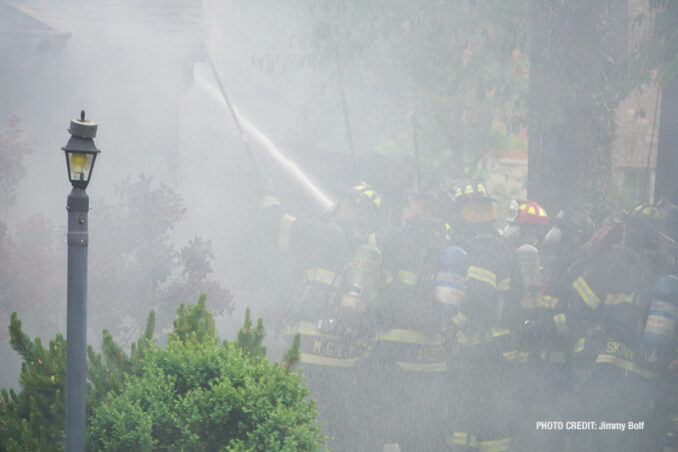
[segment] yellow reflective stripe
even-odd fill
[[[599,354],[596,359],[595,363],[604,363],[613,365],[622,369],[630,372],[635,373],[646,378],[650,378],[654,376],[653,372],[643,369],[638,368],[633,362],[613,355],[605,354]]]
[[[474,266],[469,266],[466,279],[472,278],[477,280],[488,284],[495,288],[497,287],[496,280],[496,275],[491,271],[480,267]]]
[[[627,294],[625,293],[620,293],[618,294],[607,294],[604,304],[607,305],[615,305],[620,304],[625,302],[629,303],[633,303],[635,297],[634,293]]]
[[[589,286],[585,279],[583,277],[579,277],[577,280],[572,283],[573,287],[575,288],[579,295],[586,304],[590,307],[595,310],[600,305],[601,301],[599,297],[595,293]]]
[[[503,352],[502,355],[507,361],[511,362],[526,363],[529,356],[529,352],[520,352],[517,350],[512,350],[507,352]]]
[[[566,314],[562,313],[553,316],[556,332],[560,335],[567,333],[568,329],[566,318]]]
[[[441,340],[439,336],[437,336],[431,339],[424,333],[420,331],[401,329],[392,329],[386,332],[377,334],[374,339],[376,341],[384,341],[406,343],[424,345],[441,345]]]
[[[326,366],[335,367],[340,367],[344,368],[349,367],[353,367],[359,359],[357,358],[344,358],[344,359],[328,357],[324,356],[311,354],[301,353],[300,356],[300,360],[302,363]]]
[[[273,206],[280,206],[280,202],[279,201],[276,197],[272,196],[266,196],[262,198],[261,199],[259,203],[259,209],[264,209]]]
[[[286,251],[289,249],[291,225],[296,219],[296,217],[289,215],[284,215],[281,220],[280,227],[278,242],[278,246],[280,250]]]
[[[499,291],[508,291],[511,289],[511,285],[510,278],[506,278],[501,281],[500,282],[497,287]]]
[[[551,309],[555,309],[556,306],[559,300],[557,297],[553,297],[548,295],[544,295],[542,302],[542,307],[548,308]]]
[[[452,437],[448,437],[448,443],[459,445],[466,445],[468,441],[468,434],[464,432],[454,432]]]
[[[461,312],[457,312],[452,318],[452,322],[456,325],[460,327],[464,326],[468,322],[468,318],[462,313]]]
[[[307,282],[318,282],[327,285],[333,285],[335,281],[336,274],[332,271],[327,269],[321,268],[309,268],[306,272]]]
[[[288,327],[284,331],[284,335],[293,335],[297,333],[307,336],[332,337],[332,336],[324,334],[318,331],[315,324],[310,322],[304,322],[302,321]]]
[[[376,234],[375,233],[371,233],[368,238],[368,241],[370,245],[377,246]]]
[[[491,328],[491,334],[492,338],[495,338],[503,336],[508,335],[511,333],[509,329],[505,329]]]
[[[398,366],[402,369],[406,371],[413,372],[446,372],[446,366],[444,362],[425,363],[397,361]]]
[[[405,270],[397,270],[396,273],[400,281],[407,285],[412,286],[416,285],[418,281],[418,275],[413,272]]]
[[[510,449],[511,442],[511,438],[504,438],[504,439],[488,441],[476,442],[475,444],[471,444],[471,447],[476,447],[479,451],[488,452],[493,452],[506,451]]]
[[[574,347],[573,351],[576,353],[583,351],[585,344],[585,337],[581,337],[583,338],[578,339]]]

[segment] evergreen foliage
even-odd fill
[[[256,328],[252,329],[251,313],[249,308],[246,309],[245,322],[243,328],[239,331],[236,344],[242,351],[242,356],[259,357],[264,357],[266,353],[266,348],[261,344],[265,336],[265,330],[263,324],[263,320],[259,317]]]
[[[254,329],[248,309],[236,341],[219,341],[212,316],[205,308],[204,293],[196,304],[180,307],[165,349],[153,342],[156,314],[150,313],[144,334],[133,344],[129,356],[105,329],[100,353],[88,347],[88,449],[101,451],[122,450],[148,451],[163,450],[267,451],[272,450],[295,451],[321,449],[323,441],[319,426],[315,424],[316,411],[298,374],[288,372],[298,357],[298,345],[287,353],[283,365],[270,363],[265,357],[265,348],[261,345],[266,331],[260,318]],[[3,389],[0,401],[0,451],[60,451],[64,449],[66,341],[60,334],[44,349],[39,338],[31,341],[23,331],[15,312],[10,325],[11,344],[24,360],[20,380],[22,390],[18,393]]]
[[[197,304],[186,307],[182,303],[178,309],[178,316],[174,322],[174,329],[170,336],[170,339],[183,341],[184,343],[187,339],[196,342],[202,342],[208,339],[216,339],[216,333],[213,316],[205,309],[205,302],[206,298],[205,294],[201,294]]]
[[[281,365],[287,374],[296,364],[300,362],[300,353],[299,349],[300,345],[300,334],[296,333],[293,340],[293,346],[284,353]]]
[[[12,313],[10,323],[10,342],[12,346],[23,359],[20,381],[22,390],[17,394],[13,389],[7,390],[3,387],[0,397],[0,450],[9,452],[33,450],[49,452],[63,450],[65,419],[65,399],[64,395],[66,358],[66,342],[62,335],[58,335],[49,344],[48,348],[43,347],[40,339],[31,340],[22,330],[17,314]]]

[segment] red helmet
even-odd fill
[[[508,220],[512,223],[541,225],[546,226],[548,225],[548,217],[545,209],[536,202],[530,201],[520,201],[512,200],[510,207],[511,214]]]

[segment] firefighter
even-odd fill
[[[648,418],[652,399],[653,373],[643,355],[642,331],[649,307],[651,288],[657,277],[653,272],[653,264],[659,256],[659,244],[660,216],[657,209],[651,206],[637,206],[623,221],[623,238],[620,245],[613,245],[605,252],[592,260],[572,283],[565,296],[567,309],[562,319],[562,326],[574,341],[575,373],[579,381],[570,419],[590,419],[599,423],[598,430],[574,435],[577,450],[626,451],[644,450],[641,430],[628,430],[623,433],[610,429],[616,425],[628,426],[629,421],[638,422]]]
[[[566,420],[566,406],[571,395],[573,380],[570,358],[572,350],[566,322],[566,304],[564,295],[568,287],[576,278],[583,265],[589,261],[589,257],[582,247],[589,239],[592,229],[592,223],[586,211],[575,204],[556,215],[550,228],[543,240],[539,243],[539,261],[542,266],[541,277],[544,295],[540,297],[540,307],[532,310],[535,315],[522,317],[523,323],[519,328],[516,335],[521,349],[529,352],[528,378],[524,380],[524,387],[541,401],[537,404],[533,404],[532,419]],[[565,439],[562,431],[538,431],[533,428],[527,434],[532,448],[543,450],[560,450]],[[523,401],[527,402],[531,399],[524,395]],[[538,387],[540,394],[535,394]]]
[[[513,311],[515,315],[509,322],[518,352],[514,362],[515,390],[519,395],[518,402],[521,406],[521,416],[528,420],[520,424],[524,429],[515,432],[515,447],[545,449],[550,441],[547,435],[536,435],[534,428],[535,422],[540,419],[550,419],[549,413],[553,400],[553,392],[547,388],[548,376],[547,368],[553,360],[561,355],[544,343],[521,342],[518,333],[526,322],[540,321],[544,316],[552,315],[543,305],[544,283],[540,252],[541,242],[548,230],[549,223],[546,210],[536,202],[512,200],[510,206],[506,226],[503,231],[505,238],[514,249],[522,281],[522,288],[518,309]],[[534,403],[534,399],[540,400],[540,403]]]
[[[273,242],[280,252],[286,256],[285,267],[291,272],[289,287],[282,289],[285,294],[280,306],[286,318],[284,333],[290,343],[295,333],[301,336],[300,347],[302,372],[319,408],[319,422],[324,425],[328,435],[336,439],[335,450],[355,450],[355,430],[359,429],[354,413],[358,402],[356,364],[365,352],[371,332],[365,330],[370,324],[364,319],[369,315],[381,278],[381,253],[375,246],[373,232],[377,228],[382,200],[378,193],[366,183],[361,183],[346,191],[334,208],[319,219],[298,218],[284,213],[277,198],[269,191],[260,201],[261,224],[266,236],[274,238]]]
[[[591,236],[594,228],[593,223],[588,214],[581,206],[575,204],[559,212],[553,220],[553,225],[546,235],[540,248],[540,256],[545,268],[543,272],[544,292],[542,299],[542,315],[540,319],[541,325],[527,324],[529,342],[544,344],[547,350],[542,353],[542,370],[549,374],[550,391],[556,396],[568,395],[572,384],[571,366],[566,365],[572,351],[566,319],[566,296],[572,284],[592,258]],[[551,406],[560,405],[554,401]],[[539,334],[535,332],[539,330],[543,330]]]
[[[468,258],[463,299],[451,322],[454,327],[453,344],[448,344],[447,391],[449,398],[447,417],[448,423],[447,444],[454,450],[510,450],[517,426],[515,424],[518,405],[512,390],[511,365],[520,357],[512,343],[509,322],[518,306],[521,289],[521,279],[514,254],[494,226],[496,218],[493,201],[483,184],[474,180],[460,182],[453,188],[454,208],[450,219],[458,242],[454,244],[466,251]]]
[[[559,211],[551,221],[552,225],[543,240],[540,248],[547,296],[558,297],[571,284],[573,276],[569,276],[582,264],[590,259],[591,255],[588,248],[583,248],[590,239],[594,231],[594,224],[585,209],[575,203],[563,210]],[[555,306],[554,300],[548,300]]]
[[[369,380],[375,383],[370,396],[374,401],[374,419],[380,428],[372,434],[378,441],[374,449],[385,443],[397,443],[405,450],[436,450],[433,418],[437,417],[434,411],[439,394],[438,389],[446,367],[440,356],[441,339],[438,334],[440,306],[434,295],[434,279],[436,275],[439,253],[445,243],[446,230],[444,222],[436,215],[435,199],[430,195],[418,193],[409,196],[409,203],[403,210],[401,226],[388,229],[376,238],[382,252],[385,275],[384,289],[380,294],[380,313],[373,319],[379,330],[371,342],[367,364],[369,368]]]
[[[664,229],[661,242],[663,261],[664,273],[669,274],[678,274],[678,206],[676,206],[666,199],[662,198],[657,204],[657,208],[659,209],[662,216]]]
[[[542,269],[538,247],[548,228],[548,216],[545,210],[538,203],[531,201],[520,201],[512,200],[510,208],[510,215],[503,234],[507,240],[516,250],[518,262],[523,282],[523,290],[520,305],[520,320],[530,320],[537,317],[536,311],[541,308],[543,287],[542,274]]]
[[[644,329],[644,358],[650,370],[657,374],[657,382],[655,386],[654,403],[651,416],[646,423],[648,428],[645,432],[643,444],[648,451],[669,452],[678,451],[678,385],[676,385],[678,368],[678,337],[676,333],[676,322],[678,318],[678,277],[671,275],[665,275],[656,280],[653,290],[652,297]]]

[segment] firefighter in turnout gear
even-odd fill
[[[357,398],[356,365],[364,353],[373,331],[365,330],[370,326],[364,319],[370,315],[381,279],[381,253],[375,246],[373,233],[377,226],[382,201],[378,193],[366,183],[361,183],[349,189],[335,206],[320,219],[297,218],[284,213],[277,198],[271,194],[264,196],[260,203],[261,222],[268,237],[273,237],[279,251],[287,257],[286,266],[291,272],[290,282],[281,304],[287,313],[284,332],[291,343],[295,333],[300,335],[300,359],[303,373],[318,407],[320,424],[324,425],[328,435],[336,439],[336,450],[356,450],[352,441],[359,426],[350,420]]]
[[[566,296],[567,310],[562,319],[562,327],[570,335],[574,348],[574,365],[578,382],[576,404],[569,417],[573,419],[593,419],[610,423],[624,423],[647,419],[650,409],[655,376],[643,351],[643,328],[646,322],[652,286],[657,277],[652,273],[652,262],[658,258],[660,218],[656,207],[640,206],[625,217],[622,244],[612,246],[605,252],[592,260],[572,283]],[[623,433],[604,430],[600,428],[594,433],[576,435],[577,450],[630,451],[644,450],[643,432],[636,430]]]
[[[536,202],[512,200],[510,206],[506,226],[503,231],[506,239],[515,251],[515,256],[521,276],[522,290],[518,307],[509,321],[518,352],[513,371],[515,391],[519,394],[518,403],[520,404],[522,416],[529,421],[517,426],[514,435],[514,447],[519,449],[532,448],[545,450],[550,440],[544,435],[536,436],[533,426],[537,420],[549,418],[547,409],[551,407],[552,393],[546,388],[549,375],[544,372],[544,361],[551,362],[557,357],[562,359],[562,351],[554,350],[545,343],[525,342],[520,340],[520,333],[525,324],[538,321],[550,313],[543,306],[544,283],[540,249],[542,240],[548,230],[548,216],[544,208]],[[533,402],[535,398],[544,402],[537,404]]]
[[[426,194],[410,195],[410,203],[403,209],[402,226],[388,229],[378,236],[378,244],[383,253],[385,275],[384,288],[379,297],[379,313],[373,318],[379,330],[371,341],[369,355],[365,361],[373,388],[369,395],[375,402],[371,404],[376,411],[372,419],[380,427],[370,434],[378,440],[373,450],[379,450],[384,443],[397,443],[405,450],[436,450],[437,445],[431,442],[437,440],[434,407],[438,406],[438,389],[444,376],[445,365],[441,358],[441,340],[438,332],[440,308],[434,294],[434,280],[437,268],[438,254],[445,243],[446,230],[444,222],[435,214],[435,200]]]
[[[676,381],[678,366],[678,339],[676,329],[676,322],[678,318],[678,277],[671,275],[666,275],[659,278],[655,283],[643,335],[645,348],[645,358],[651,371],[655,372],[657,376],[657,382],[655,386],[654,403],[651,416],[647,422],[648,426],[643,443],[648,451],[672,452],[678,450],[678,385]]]
[[[520,320],[532,320],[538,317],[538,311],[541,307],[543,290],[542,267],[538,247],[548,228],[548,217],[546,212],[538,203],[530,201],[520,201],[512,200],[510,208],[510,215],[504,231],[504,236],[515,249],[523,283],[523,290],[520,305]]]
[[[566,297],[575,281],[593,256],[585,248],[585,244],[589,243],[593,232],[593,223],[586,212],[578,205],[574,204],[568,208],[559,212],[553,221],[553,225],[540,245],[540,255],[543,265],[544,295],[542,299],[542,316],[540,320],[541,325],[531,324],[526,325],[531,342],[547,345],[548,351],[542,360],[543,370],[550,374],[551,391],[553,396],[562,395],[571,389],[572,383],[571,367],[567,363],[572,353],[566,318]],[[560,403],[554,402],[550,405],[555,408]]]
[[[518,406],[512,391],[503,391],[511,377],[514,362],[522,358],[512,344],[510,320],[518,307],[521,291],[521,278],[513,252],[495,228],[496,215],[492,201],[483,184],[476,181],[464,181],[453,188],[454,208],[451,220],[458,233],[459,243],[453,243],[467,252],[468,260],[463,299],[456,314],[450,320],[452,344],[447,344],[447,395],[449,393],[447,443],[453,450],[510,450],[517,426],[515,413]]]

